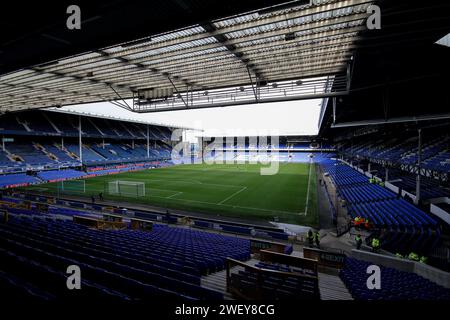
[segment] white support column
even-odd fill
[[[6,138],[2,137],[2,147],[4,153],[5,151],[5,139]]]
[[[102,142],[102,146],[104,150],[105,148],[105,141],[103,137]]]
[[[81,122],[81,116],[79,116],[79,125],[78,129],[79,133],[79,157],[81,165],[83,163],[82,148],[82,139]]]
[[[132,148],[134,151],[135,147],[135,142],[133,138],[132,140]]]
[[[147,136],[146,134],[147,142],[147,158],[150,158],[150,148],[149,133],[149,126],[147,123]]]
[[[387,166],[385,169],[385,181],[387,182],[389,179],[389,169]]]
[[[64,146],[64,137],[61,137],[61,147],[63,150]]]

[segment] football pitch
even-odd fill
[[[266,176],[260,175],[261,165],[255,164],[203,164],[181,165],[135,172],[103,176],[85,179],[85,186],[84,190],[69,192],[73,195],[84,197],[98,196],[101,191],[106,200],[150,205],[194,212],[206,213],[215,216],[237,217],[251,220],[255,219],[269,221],[276,217],[282,222],[304,225],[317,226],[318,222],[317,205],[317,184],[314,164],[300,163],[280,163],[279,171],[276,175]],[[108,182],[117,180],[139,182],[145,182],[145,196],[135,197],[108,194]],[[27,189],[39,192],[63,195],[57,183],[49,183],[28,187]]]

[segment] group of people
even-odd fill
[[[426,264],[428,260],[426,256],[421,256],[414,252],[412,252],[407,255],[403,256],[402,254],[398,253],[396,253],[396,257]],[[373,237],[372,240],[371,245],[373,253],[374,252],[379,252],[377,251],[381,248],[381,244],[380,241],[377,237]],[[355,237],[356,246],[359,251],[361,247],[363,242],[361,234],[358,233]]]
[[[382,181],[379,182],[378,180],[374,178],[370,178],[369,181],[369,183],[373,184],[377,184],[383,187],[385,186],[385,183]]]
[[[369,230],[370,228],[370,224],[369,219],[357,216],[357,217],[354,218],[353,222],[353,226],[356,228],[363,228]]]
[[[371,244],[372,250],[373,252],[377,252],[380,249],[381,245],[380,241],[377,237],[373,237],[372,240]],[[363,243],[362,235],[359,233],[355,236],[355,241],[357,250],[360,250]]]
[[[407,255],[404,256],[399,253],[396,253],[396,255],[398,258],[407,259],[413,261],[422,263],[426,264],[428,260],[427,257],[423,256],[421,256],[418,254],[414,252],[412,252]]]
[[[320,248],[320,236],[319,231],[315,231],[314,234],[310,228],[307,235],[308,242],[311,247],[315,244],[318,247],[316,248]]]
[[[104,200],[103,195],[103,194],[101,191],[98,196],[99,200],[102,201]],[[96,200],[94,195],[91,196],[92,203],[95,203]]]

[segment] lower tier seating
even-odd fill
[[[381,290],[368,290],[367,283],[368,274],[366,273],[367,267],[373,263],[347,258],[344,268],[340,271],[340,277],[354,298],[358,300],[431,300],[443,300],[450,301],[450,289],[444,288],[414,273],[409,273],[386,267],[381,267]]]
[[[128,230],[116,231],[104,231],[94,230],[68,222],[12,217],[9,223],[0,225],[0,255],[2,263],[0,267],[0,283],[15,288],[15,292],[40,299],[50,299],[54,297],[66,297],[70,294],[66,287],[66,277],[65,272],[68,265],[79,265],[83,273],[83,285],[90,289],[83,291],[83,297],[96,297],[141,300],[164,296],[191,300],[222,299],[222,293],[200,287],[200,276],[206,273],[223,269],[226,257],[242,260],[250,258],[250,241],[198,231],[155,225],[151,232],[141,232]]]

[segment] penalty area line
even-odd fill
[[[217,204],[217,205],[221,205],[225,202],[229,200],[238,194],[247,189],[247,187],[242,187],[241,189],[231,195],[225,199],[221,201],[218,203]]]

